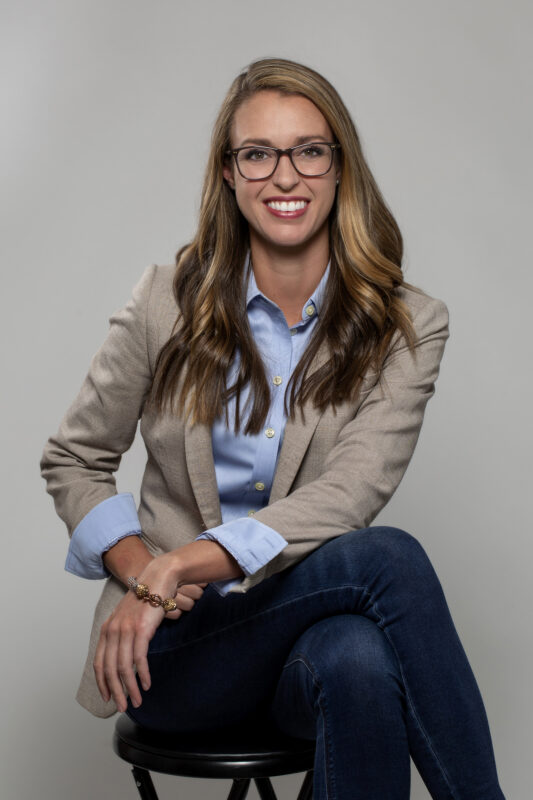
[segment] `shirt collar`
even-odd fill
[[[315,312],[312,316],[318,315],[323,305],[330,268],[330,262],[328,262],[326,269],[319,283],[312,294],[304,304],[302,308],[302,320],[308,321],[310,315],[306,313],[306,309],[310,306],[314,307]],[[246,304],[247,308],[254,299],[258,297],[262,297],[269,302],[272,303],[259,289],[256,282],[254,273],[251,267],[250,255],[248,254],[245,265],[244,275],[248,280],[246,298]]]

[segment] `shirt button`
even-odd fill
[[[305,312],[308,317],[312,317],[315,312],[314,306],[312,305],[310,305],[305,308]]]
[[[256,512],[254,511],[256,510],[250,510],[247,512],[247,516],[250,517],[254,516]]]
[[[274,429],[269,427],[265,430],[265,434],[267,438],[272,438],[275,436],[275,432]]]
[[[265,484],[262,482],[256,482],[255,485],[255,489],[258,491],[264,491],[265,487]]]
[[[290,331],[290,335],[292,336],[296,335],[297,331],[297,328],[291,328]]]
[[[278,375],[274,376],[273,379],[272,378],[274,385],[278,386],[282,384],[282,377]]]

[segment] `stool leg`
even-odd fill
[[[313,770],[309,770],[306,774],[298,796],[297,800],[312,800],[313,780]]]
[[[268,777],[258,777],[254,778],[258,791],[261,800],[277,800],[276,795],[270,780]]]
[[[250,779],[242,779],[234,778],[227,800],[243,800],[247,797],[248,791],[250,784]]]
[[[132,772],[141,800],[159,800],[156,792],[149,771],[136,767],[132,767]]]

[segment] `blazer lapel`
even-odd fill
[[[302,462],[317,425],[323,413],[312,405],[309,401],[305,406],[303,420],[301,411],[297,410],[294,420],[287,420],[282,447],[275,473],[269,503],[272,503],[286,496],[289,492]],[[327,346],[322,342],[312,365],[317,369],[327,360],[329,354]]]
[[[273,503],[287,495],[296,476],[322,413],[310,404],[305,405],[305,425],[299,411],[294,421],[288,420],[286,425],[282,447],[275,473],[269,503]]]
[[[222,520],[211,441],[211,430],[208,426],[199,424],[192,426],[188,421],[185,427],[185,452],[188,472],[195,498],[204,522],[207,529],[221,524]]]

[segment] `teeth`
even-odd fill
[[[294,211],[303,209],[307,205],[307,201],[271,201],[266,204],[272,209],[284,212],[290,211]]]

